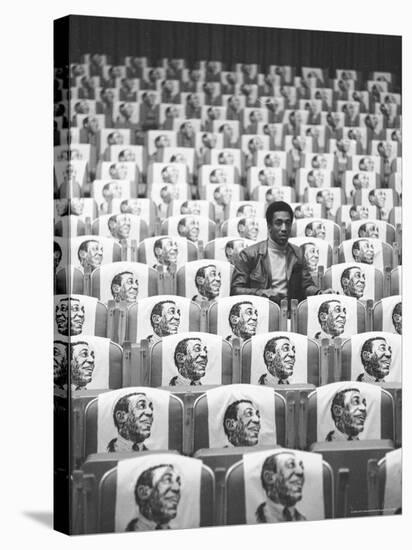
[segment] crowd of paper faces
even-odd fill
[[[195,528],[201,526],[271,523],[401,513],[402,191],[402,107],[397,74],[351,70],[236,63],[229,67],[218,61],[200,61],[189,67],[184,59],[155,59],[127,56],[116,66],[107,54],[84,54],[65,71],[55,68],[54,143],[54,385],[56,418],[67,418],[70,401],[72,440],[71,456],[74,524],[77,534]],[[269,237],[265,213],[269,203],[285,200],[295,212],[289,242],[298,248],[315,284],[333,292],[279,304],[255,295],[231,295],[231,277],[242,250]]]

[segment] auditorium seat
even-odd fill
[[[382,330],[396,334],[402,334],[402,295],[393,295],[382,299],[375,303],[372,313],[372,326],[373,330],[378,331]]]
[[[258,242],[267,239],[267,223],[265,217],[251,217],[249,218],[240,217],[226,219],[220,226],[221,237],[244,238]]]
[[[396,515],[402,513],[402,449],[401,448],[388,452],[379,461],[376,459],[371,459],[368,464],[367,477],[368,475],[368,508],[373,515]]]
[[[292,225],[291,236],[294,237],[313,237],[322,239],[328,242],[333,247],[339,246],[341,239],[341,228],[335,223],[333,221],[321,218],[304,218],[302,219],[296,219]]]
[[[228,261],[233,264],[234,260],[234,255],[236,256],[242,249],[255,243],[251,239],[224,237],[220,237],[205,244],[204,251],[204,259],[215,259],[219,261]]]
[[[114,214],[102,215],[92,223],[92,233],[104,237],[113,238],[122,245],[125,240],[128,243],[135,239],[136,244],[148,237],[148,227],[147,223],[143,218],[129,214]]]
[[[390,276],[390,291],[391,295],[397,295],[402,293],[402,266],[398,266],[392,270]]]
[[[374,301],[380,300],[383,296],[384,290],[384,277],[383,272],[370,265],[353,262],[335,264],[327,269],[324,274],[321,287],[325,289],[332,288],[335,293],[353,297],[365,303],[369,300]]]
[[[56,337],[58,334],[69,336],[84,334],[107,337],[107,314],[108,316],[107,306],[100,302],[95,298],[78,294],[55,294],[54,299],[54,333]]]
[[[85,223],[77,216],[64,216],[58,221],[54,224],[54,235],[60,237],[67,239],[78,236],[85,235],[86,231]]]
[[[209,218],[201,216],[188,214],[189,215],[182,215],[167,217],[161,224],[161,234],[174,237],[181,236],[194,243],[198,247],[215,238],[216,234],[216,223]]]
[[[369,220],[356,220],[351,222],[348,238],[350,239],[354,239],[358,237],[367,237],[378,238],[392,246],[396,237],[394,226],[384,221],[371,219]]]
[[[381,240],[376,238],[360,237],[362,238],[343,240],[338,249],[338,262],[351,262],[353,261],[371,265],[383,272],[386,267],[392,267],[397,259],[395,256],[392,246]]]

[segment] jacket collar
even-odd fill
[[[286,251],[286,279],[289,280],[294,266],[299,259],[299,249],[292,244],[288,243]],[[257,243],[257,254],[263,256],[262,260],[265,266],[266,271],[269,277],[269,283],[271,283],[271,269],[269,257],[268,252],[268,239]]]

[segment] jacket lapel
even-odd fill
[[[286,277],[287,281],[291,281],[290,280],[294,265],[297,263],[297,257],[295,253],[295,252],[291,246],[288,246],[286,261]]]

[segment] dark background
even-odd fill
[[[145,20],[74,15],[69,17],[71,62],[79,62],[82,53],[106,53],[112,56],[111,60],[113,64],[122,63],[124,55],[147,56],[152,64],[163,57],[184,57],[190,64],[199,59],[211,60],[216,59],[228,64],[228,71],[235,62],[258,63],[264,67],[270,64],[328,67],[331,71],[336,68],[352,69],[364,71],[380,70],[395,73],[400,83],[401,71],[401,37],[397,36],[270,28],[211,24]],[[60,56],[58,49],[55,54],[57,62]]]

